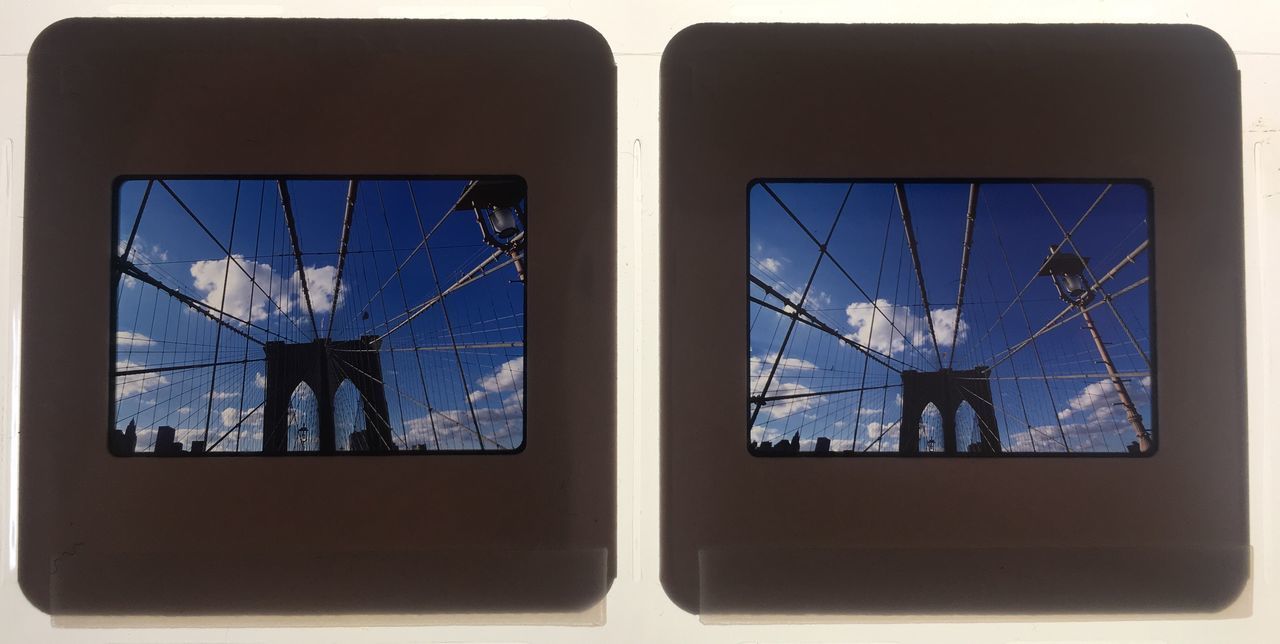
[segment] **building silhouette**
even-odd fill
[[[800,444],[800,436],[799,431],[796,431],[790,440],[784,439],[775,444],[770,441],[763,441],[758,443],[752,442],[751,451],[756,454],[795,454],[799,452]]]
[[[182,452],[183,443],[175,441],[176,429],[166,425],[158,427],[155,445],[154,454],[159,455],[174,455]]]
[[[136,420],[130,420],[126,430],[122,431],[115,429],[111,430],[109,437],[109,448],[112,454],[119,455],[132,455],[136,450],[137,441]]]

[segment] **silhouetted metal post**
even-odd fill
[[[1150,437],[1144,425],[1143,420],[1132,401],[1122,380],[1119,376],[1109,353],[1095,324],[1088,310],[1080,306],[1082,316],[1096,346],[1102,361],[1117,392],[1121,405],[1125,410],[1127,420],[1135,430],[1140,452],[1147,453],[1151,447]]]
[[[1052,278],[1062,300],[1078,309],[1093,340],[1110,379],[1120,400],[1120,405],[1125,409],[1127,422],[1133,427],[1140,453],[1148,453],[1152,446],[1151,438],[1119,374],[1087,307],[1094,297],[1095,289],[1087,283],[1083,270],[1088,259],[1069,253],[1060,253],[1057,246],[1050,246],[1050,255],[1046,260],[1039,274]]]

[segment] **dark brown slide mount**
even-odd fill
[[[601,36],[580,23],[547,21],[88,19],[59,22],[41,34],[30,53],[23,320],[19,574],[22,590],[34,605],[51,614],[248,615],[580,611],[603,599],[615,574],[615,364],[615,311],[616,74],[611,52]],[[520,176],[527,182],[529,205],[540,213],[528,229],[526,314],[527,438],[521,451],[502,454],[316,457],[118,458],[108,451],[102,430],[108,428],[113,189],[123,177],[425,177]],[[66,284],[82,285],[73,299],[63,296]]]
[[[887,613],[1106,613],[1215,611],[1235,600],[1249,575],[1238,72],[1228,46],[1207,29],[1178,26],[939,26],[699,25],[678,33],[664,54],[662,70],[662,581],[673,601],[701,614]],[[742,444],[748,427],[747,190],[756,180],[1128,180],[1149,183],[1153,197],[1153,284],[1178,286],[1156,289],[1152,327],[1160,329],[1151,357],[1159,386],[1160,449],[1140,458],[1011,457],[757,458]]]

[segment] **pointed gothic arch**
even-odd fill
[[[316,451],[318,447],[316,437],[319,420],[319,401],[314,390],[303,380],[291,392],[286,413],[287,430],[286,451],[301,452]]]
[[[367,425],[364,412],[364,399],[358,389],[350,379],[343,379],[336,390],[334,398],[335,446],[336,451],[359,451],[353,444],[353,435],[357,440],[363,435]]]
[[[346,341],[317,340],[309,343],[268,342],[264,347],[266,359],[266,386],[264,406],[263,451],[269,453],[282,453],[290,450],[290,437],[286,412],[292,392],[303,382],[315,393],[318,400],[317,426],[308,430],[321,453],[333,453],[337,448],[334,402],[338,387],[348,380],[358,391],[363,411],[365,430],[354,439],[348,438],[348,447],[355,444],[363,451],[396,451],[398,447],[392,435],[386,394],[382,379],[380,341],[373,337],[363,337],[358,340]]]
[[[934,402],[929,402],[920,413],[917,446],[917,451],[925,452],[941,451],[944,443],[943,424],[943,417],[941,411]]]
[[[934,405],[942,414],[942,434],[940,447],[936,441],[934,451],[949,454],[965,453],[994,454],[1002,451],[990,384],[988,367],[978,367],[968,370],[955,370],[945,369],[930,372],[902,371],[903,393],[901,432],[898,452],[915,454],[922,451],[921,417],[927,406]],[[963,402],[972,409],[980,438],[976,448],[970,450],[968,444],[959,445],[957,434],[957,410]]]

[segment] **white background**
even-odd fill
[[[944,2],[718,0],[696,3],[669,1],[538,0],[501,2],[290,0],[274,2],[97,2],[86,0],[0,0],[0,466],[0,640],[18,642],[698,642],[1147,642],[1280,642],[1280,530],[1276,525],[1280,439],[1268,431],[1280,421],[1280,345],[1269,336],[1280,329],[1280,211],[1280,2],[1170,2],[1102,0],[1034,4],[1028,1]],[[607,622],[597,627],[509,625],[428,626],[367,626],[378,621],[326,620],[324,628],[290,623],[287,627],[239,626],[228,620],[214,627],[182,628],[154,620],[145,628],[91,628],[55,623],[26,603],[17,585],[14,554],[17,351],[20,285],[26,55],[35,36],[53,21],[70,16],[230,16],[457,18],[571,18],[590,24],[610,41],[618,68],[619,305],[618,576],[607,599]],[[661,51],[673,35],[688,24],[725,21],[882,22],[1120,22],[1195,23],[1214,29],[1232,45],[1242,74],[1250,438],[1251,539],[1254,550],[1253,580],[1244,598],[1223,615],[1124,620],[1025,616],[983,621],[963,617],[778,625],[707,625],[671,604],[658,582],[658,306],[658,74]]]

